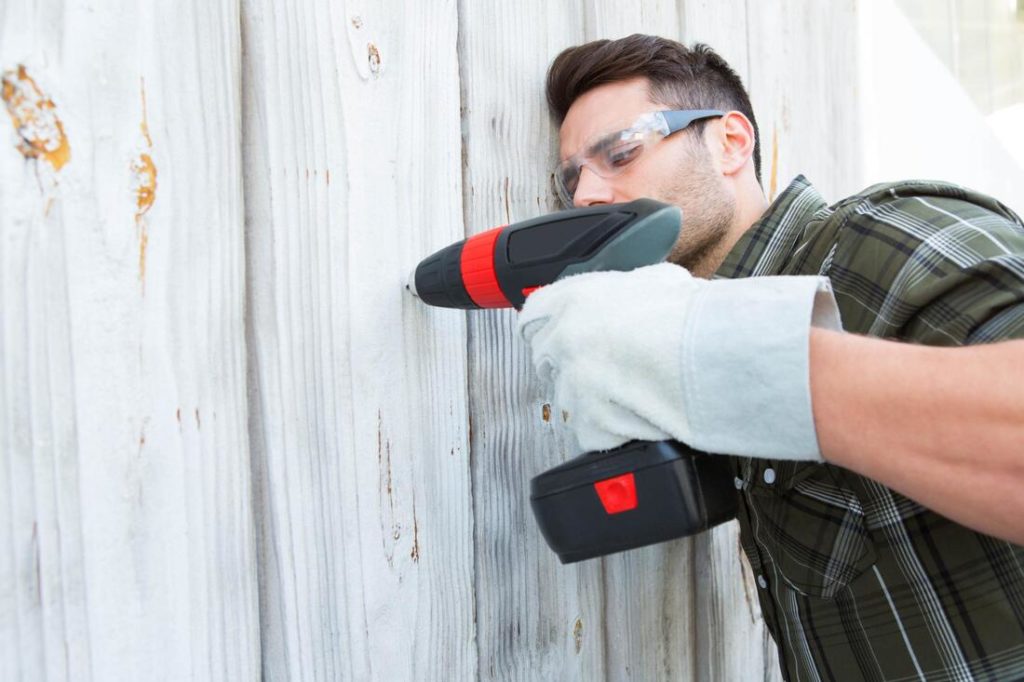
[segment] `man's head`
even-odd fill
[[[621,202],[644,196],[675,204],[683,208],[684,226],[670,259],[703,276],[710,275],[746,229],[763,213],[766,203],[760,185],[760,152],[754,115],[740,79],[724,60],[703,44],[690,49],[678,43],[654,36],[634,35],[616,41],[602,40],[564,50],[553,62],[547,76],[547,98],[552,115],[560,128],[560,161],[572,160],[561,170],[576,206]],[[701,118],[669,136],[647,132],[646,113],[673,110],[720,110],[724,115]],[[619,131],[629,131],[624,141]]]

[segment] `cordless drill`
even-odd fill
[[[531,479],[531,505],[541,532],[562,563],[570,563],[694,534],[735,517],[737,496],[724,458],[708,456],[675,441],[632,442],[612,450],[585,453]],[[410,278],[409,289],[428,305],[462,309],[521,308],[531,291],[572,274],[610,270],[624,271],[664,261],[680,232],[681,210],[647,198],[630,202],[563,211],[488,230],[444,248],[421,262]]]

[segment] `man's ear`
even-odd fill
[[[720,119],[719,134],[716,141],[720,146],[720,159],[722,172],[726,175],[733,175],[741,171],[753,154],[756,140],[754,128],[748,118],[740,112],[734,110],[728,112]]]

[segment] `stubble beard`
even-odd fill
[[[684,167],[690,170],[672,179],[662,195],[668,201],[682,208],[683,215],[680,236],[670,252],[668,260],[684,267],[696,276],[708,278],[715,272],[726,256],[729,245],[727,241],[736,213],[735,199],[722,186],[720,177],[715,173],[705,150],[701,149],[691,156]]]

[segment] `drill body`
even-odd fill
[[[663,261],[678,237],[680,222],[680,209],[649,199],[641,199],[628,203],[564,211],[485,231],[443,249],[421,262],[410,279],[410,287],[419,298],[429,305],[467,309],[521,307],[530,291],[572,274],[605,270],[629,270]]]

